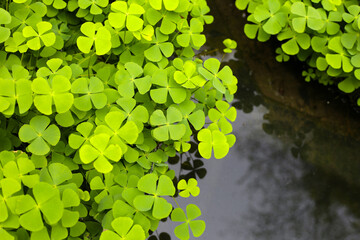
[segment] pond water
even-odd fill
[[[188,203],[196,203],[204,213],[200,219],[206,220],[207,228],[201,239],[212,240],[351,240],[360,239],[360,177],[360,142],[348,134],[340,134],[336,131],[337,125],[324,125],[316,119],[265,96],[254,82],[253,72],[260,69],[248,67],[241,51],[248,48],[241,43],[237,52],[226,59],[239,80],[239,88],[234,101],[238,116],[233,128],[237,141],[226,158],[220,160],[192,158],[182,160],[191,165],[182,164],[181,175],[196,176],[202,193],[196,198],[182,199],[176,198],[183,209]],[[221,26],[228,25],[221,16],[215,16],[217,27],[213,27],[208,34],[208,39],[214,36],[224,40],[229,31],[224,32]],[[162,235],[161,239],[176,239],[172,232],[176,225],[168,221],[160,224],[159,228],[155,235]],[[231,1],[209,1],[212,8],[217,7],[216,3],[231,4]],[[179,171],[180,163],[171,167]],[[348,127],[357,127],[349,123]],[[336,117],[329,114],[329,118]]]

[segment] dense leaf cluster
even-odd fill
[[[179,190],[182,197],[197,196],[200,190],[195,179],[180,182],[177,190],[174,185],[175,173],[168,168],[168,158],[190,151],[190,140],[199,140],[199,153],[205,158],[223,158],[235,142],[231,123],[236,119],[236,111],[229,103],[237,89],[237,80],[228,66],[221,67],[219,60],[210,58],[204,61],[196,56],[195,51],[200,49],[206,41],[203,31],[204,25],[214,21],[205,0],[33,0],[7,0],[0,3],[0,240],[28,239],[55,240],[97,239],[104,240],[129,239],[143,240],[157,229],[159,221],[172,215],[174,221],[186,222],[174,230],[179,239],[188,239],[191,229],[194,236],[199,237],[205,229],[205,223],[201,220],[193,220],[202,214],[196,205],[187,205],[187,215],[179,208],[173,209],[172,197]],[[236,43],[227,40],[227,53],[236,47]]]
[[[306,81],[316,80],[325,85],[334,83],[338,84],[339,89],[346,93],[353,93],[360,85],[360,40],[359,36],[360,28],[360,23],[359,18],[360,10],[359,1],[355,0],[348,0],[344,1],[334,0],[303,0],[299,1],[277,0],[236,0],[236,5],[239,9],[243,10],[247,9],[249,13],[248,19],[249,23],[245,25],[245,34],[252,39],[256,38],[260,41],[266,41],[274,34],[281,43],[281,47],[276,50],[278,61],[289,61],[289,55],[296,55],[301,61],[305,61],[309,67],[309,70],[302,73]],[[360,105],[360,99],[358,99],[358,105]]]

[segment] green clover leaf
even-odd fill
[[[78,133],[73,133],[69,135],[69,140],[68,142],[70,147],[74,149],[79,149],[83,144],[88,142],[89,138],[93,132],[94,128],[94,126],[92,123],[88,122],[83,122],[76,127],[76,129]]]
[[[204,63],[204,67],[200,67],[198,70],[201,75],[210,81],[214,87],[215,88],[221,93],[225,93],[226,91],[225,85],[230,84],[232,83],[233,79],[233,75],[232,71],[229,66],[224,66],[219,72],[220,66],[220,61],[214,58],[209,58],[211,59],[207,59]]]
[[[227,120],[227,119],[232,122],[236,121],[236,117],[237,113],[235,107],[230,107],[230,106],[227,102],[223,101],[217,101],[216,104],[216,108],[218,109],[213,108],[209,110],[208,114],[209,118],[212,122],[219,122],[223,128],[222,131],[224,134],[232,132],[232,126]]]
[[[60,9],[58,10],[66,8],[67,4],[67,3],[62,0],[43,0],[43,2],[47,5],[51,5],[56,9]]]
[[[153,74],[152,79],[152,84],[158,86],[158,87],[150,90],[150,95],[154,102],[161,104],[163,104],[167,101],[167,97],[169,94],[171,98],[174,102],[175,103],[179,103],[183,102],[186,98],[187,94],[186,89],[180,86],[182,85],[177,84],[173,78],[168,79],[167,72],[166,70],[158,70]]]
[[[100,203],[101,200],[111,192],[113,187],[115,183],[114,178],[115,177],[113,173],[110,172],[105,174],[105,178],[104,182],[99,176],[94,177],[90,182],[90,186],[91,190],[102,190],[101,192],[94,197],[95,202]]]
[[[78,109],[85,112],[91,110],[93,106],[97,109],[102,109],[107,103],[107,97],[104,91],[104,84],[99,78],[95,77],[89,78],[80,78],[75,80],[72,84],[71,88],[71,92],[78,95],[74,100],[74,106]]]
[[[345,72],[347,73],[352,71],[354,67],[353,66],[350,61],[349,55],[347,51],[344,48],[341,42],[341,38],[342,37],[338,36],[329,40],[328,48],[334,52],[336,53],[327,53],[325,57],[326,61],[332,68],[337,69],[341,69]]]
[[[190,122],[192,126],[193,126],[195,130],[200,130],[205,124],[205,115],[203,111],[204,110],[196,109],[196,105],[193,101],[187,100],[176,106],[179,109],[183,116],[184,120],[182,121],[186,126],[188,128]],[[185,134],[188,135],[190,134]]]
[[[4,77],[7,75],[9,76],[6,78],[0,78],[0,111],[4,114],[10,116],[14,114],[15,110],[16,102],[19,108],[19,112],[22,114],[28,111],[32,104],[33,100],[31,88],[31,81],[28,80],[29,76],[29,72],[21,66],[17,65],[12,65],[12,71],[13,75],[12,78],[10,74],[7,70],[1,74]]]
[[[136,100],[132,98],[119,98],[116,102],[124,111],[125,116],[127,116],[127,121],[132,121],[137,125],[139,132],[142,132],[144,125],[144,123],[147,123],[149,118],[149,114],[147,108],[142,105],[140,105],[136,106]]]
[[[54,188],[49,184],[44,182],[39,182],[34,186],[33,191],[34,199],[29,195],[24,195],[20,196],[16,203],[16,206],[15,210],[17,214],[21,215],[19,219],[21,226],[28,230],[33,232],[42,230],[44,226],[43,220],[41,214],[42,213],[46,219],[49,224],[53,225],[57,223],[62,218],[64,210],[64,205],[60,198],[60,194],[58,189]]]
[[[72,77],[72,70],[70,66],[65,66],[61,68],[62,64],[64,64],[64,60],[63,60],[59,58],[52,58],[46,62],[47,67],[42,67],[37,70],[36,75],[36,76],[40,78],[40,77],[45,78],[50,77],[51,80],[55,75],[61,75],[69,79],[73,78]]]
[[[168,41],[169,37],[168,36],[161,33],[160,28],[156,28],[155,33],[156,31],[155,38],[150,42],[154,45],[146,50],[144,53],[145,57],[149,60],[154,62],[158,62],[164,57],[168,58],[172,55],[174,51],[174,47],[172,43]]]
[[[311,29],[316,31],[321,29],[324,25],[324,22],[318,10],[310,6],[305,6],[304,2],[296,2],[292,4],[291,8],[291,12],[295,17],[292,18],[292,22],[293,28],[296,32],[301,33],[305,32],[306,25]]]
[[[246,23],[244,27],[244,32],[247,37],[251,39],[253,39],[257,38],[260,42],[263,42],[268,41],[271,35],[266,32],[263,28],[262,26],[263,26],[261,22],[257,21],[254,16],[254,14],[251,14],[248,18],[247,20],[253,24]]]
[[[160,178],[155,174],[153,173],[146,175],[141,178],[138,183],[138,189],[143,192],[150,194],[151,195],[140,195],[135,198],[133,203],[136,208],[141,211],[147,211],[152,209],[152,216],[158,219],[166,218],[170,214],[173,206],[164,199],[159,196],[173,196],[175,193],[175,188],[170,178],[165,175],[161,175]]]
[[[176,39],[179,45],[183,47],[187,47],[190,46],[196,49],[198,49],[205,44],[206,40],[206,36],[200,33],[203,32],[203,25],[200,20],[196,18],[192,18],[190,21],[190,26],[186,23],[181,30],[182,34],[178,35]]]
[[[15,52],[19,51],[20,53],[24,53],[28,51],[28,47],[26,43],[26,39],[21,32],[15,32],[12,37],[8,38],[5,43],[5,50],[9,52]]]
[[[189,204],[186,208],[186,214],[187,212],[186,216],[184,212],[181,208],[178,208],[174,209],[171,215],[171,217],[172,221],[179,222],[185,222],[175,228],[174,232],[177,237],[182,240],[186,240],[190,239],[189,226],[195,238],[196,237],[200,237],[203,233],[205,231],[206,225],[204,221],[202,220],[194,220],[197,218],[201,215],[201,211],[197,206],[193,204]]]
[[[231,53],[232,51],[233,50],[237,48],[237,44],[236,41],[233,40],[228,38],[229,39],[225,39],[223,42],[223,44],[224,44],[226,48],[223,51],[226,53]]]
[[[125,116],[123,112],[119,111],[114,111],[106,114],[105,119],[105,124],[98,126],[95,130],[95,134],[104,133],[108,135],[111,139],[111,143],[118,144],[121,148],[123,153],[127,152],[127,147],[124,141],[129,144],[134,144],[139,136],[139,131],[135,122],[131,121],[127,121],[124,125]]]
[[[20,158],[19,158],[15,161],[8,162],[3,168],[3,173],[6,178],[11,179],[9,178],[14,179],[18,182],[23,184],[28,187],[31,188],[39,182],[40,178],[38,174],[30,174],[34,169],[35,171],[35,166],[32,161],[27,158],[23,157],[22,157]],[[3,192],[4,194],[4,190],[3,188]]]
[[[10,13],[5,10],[6,9],[0,8],[0,25],[7,24],[9,24],[11,21],[11,17]],[[11,33],[9,28],[0,26],[0,43],[2,43],[6,41],[10,36]]]
[[[116,1],[111,4],[111,10],[114,11],[109,14],[109,22],[112,27],[120,29],[126,26],[127,29],[132,32],[135,32],[142,29],[144,21],[140,18],[141,15],[145,13],[145,11],[143,7],[135,3],[128,4],[127,2],[120,1]]]
[[[278,34],[282,29],[285,25],[287,20],[287,16],[286,12],[281,9],[281,5],[279,0],[269,0],[268,3],[268,8],[263,5],[259,5],[255,8],[254,15],[255,20],[259,22],[262,22],[266,20],[262,27],[265,32],[272,35]]]
[[[27,45],[30,49],[34,50],[38,50],[43,46],[49,47],[55,44],[56,37],[55,33],[51,32],[52,26],[52,24],[48,22],[40,22],[36,24],[36,31],[33,27],[29,26],[24,27],[22,31],[24,37],[28,39],[27,41]]]
[[[157,10],[161,10],[162,8],[162,4],[164,4],[165,9],[169,11],[174,11],[179,5],[179,0],[149,0],[150,6],[155,9]]]
[[[73,176],[69,168],[63,164],[59,163],[51,163],[48,167],[44,168],[40,171],[40,181],[42,182],[46,182],[54,186],[58,186],[57,187],[62,193],[64,186],[59,186],[61,185],[72,178]],[[68,185],[64,187],[68,187],[70,185]]]
[[[210,7],[205,4],[196,4],[198,5],[194,5],[191,11],[191,16],[192,16],[198,19],[203,23],[210,24],[214,21],[214,17],[210,15],[205,15],[210,12]]]
[[[151,87],[151,77],[149,76],[139,77],[143,75],[143,71],[142,67],[137,64],[133,62],[127,62],[125,65],[125,69],[120,70],[116,73],[115,78],[115,83],[118,84],[118,90],[120,94],[124,97],[133,97],[135,93],[135,85],[141,95],[147,93]]]
[[[275,50],[276,55],[277,53],[276,60],[279,62],[286,62],[290,60],[290,56],[285,53],[284,52],[280,47]]]
[[[183,190],[178,194],[182,197],[187,198],[191,195],[190,194],[195,197],[199,195],[200,193],[200,189],[197,185],[197,180],[193,178],[190,178],[187,184],[186,180],[183,179],[179,181],[177,186],[179,190]]]
[[[168,107],[166,114],[166,118],[165,116],[163,112],[164,111],[158,110],[154,111],[150,118],[150,124],[154,126],[158,126],[152,132],[153,135],[156,140],[161,141],[166,141],[170,139],[174,140],[178,140],[182,137],[184,136],[186,129],[185,125],[180,123],[179,123],[183,118],[182,114],[177,108],[173,107]]]
[[[189,89],[193,89],[198,87],[202,87],[206,82],[206,81],[203,76],[199,75],[197,71],[197,66],[195,65],[197,64],[192,61],[188,60],[182,66],[182,71],[178,71],[180,70],[174,72],[174,79],[177,83],[182,85],[184,87]]]
[[[165,9],[158,11],[152,8],[150,8],[146,10],[145,16],[147,20],[150,24],[154,26],[160,21],[161,21],[160,28],[161,33],[166,34],[164,35],[169,35],[175,31],[177,26],[177,22],[181,19],[179,14],[174,12],[168,11]]]
[[[95,24],[91,22],[87,22],[81,25],[81,32],[86,36],[80,36],[77,40],[77,45],[80,51],[84,53],[90,53],[91,49],[95,43],[96,54],[99,55],[103,55],[110,51],[111,47],[112,47],[111,42],[111,33],[105,28],[107,27],[103,27],[101,23],[97,24]]]
[[[36,94],[34,98],[34,104],[37,109],[42,113],[48,115],[52,114],[52,109],[53,101],[55,106],[58,113],[64,113],[68,111],[72,107],[74,100],[73,94],[69,92],[71,88],[71,84],[68,78],[61,75],[55,75],[51,82],[41,77],[35,79],[32,83],[31,87],[34,93]]]
[[[93,15],[97,15],[101,14],[103,10],[101,9],[107,7],[109,3],[109,0],[78,0],[78,5],[80,8],[85,10],[86,9],[90,7],[90,13]]]
[[[287,54],[291,55],[295,55],[299,53],[300,49],[299,46],[303,49],[308,49],[310,46],[310,36],[306,33],[298,33],[288,28],[289,29],[285,30],[278,35],[277,38],[281,41],[288,39],[290,39],[289,40],[281,45],[282,50]]]
[[[44,155],[49,153],[50,149],[49,144],[55,146],[59,142],[60,138],[60,131],[58,127],[53,124],[49,126],[50,122],[49,118],[45,116],[36,116],[31,119],[29,124],[26,124],[21,127],[19,131],[19,137],[21,141],[31,143],[28,147],[29,151],[37,155]]]
[[[114,162],[118,162],[122,155],[122,150],[118,145],[114,144],[110,144],[110,136],[106,134],[98,134],[90,137],[90,144],[85,144],[80,148],[79,152],[81,161],[85,164],[93,163],[94,167],[98,172],[105,173],[111,172],[113,168],[112,164],[108,161],[110,160]]]
[[[358,88],[360,87],[360,83],[358,79],[351,76],[338,83],[338,88],[342,91],[346,93],[350,93],[354,91]]]
[[[179,140],[180,141],[174,142],[174,146],[175,150],[181,153],[186,152],[188,152],[190,150],[191,146],[190,142],[189,144],[190,138],[189,136],[185,134],[186,135]]]
[[[214,155],[216,159],[220,159],[226,156],[229,151],[229,145],[226,137],[223,133],[218,130],[210,131],[212,130],[206,129],[202,129],[198,134],[198,139],[200,142],[198,146],[199,152],[201,156],[207,159],[210,159],[212,155],[212,150],[214,153]]]
[[[151,227],[151,223],[155,221],[154,220],[150,221],[150,219],[141,212],[136,210],[132,204],[129,204],[122,200],[116,200],[113,205],[113,216],[114,218],[123,217],[129,217],[133,219],[134,220],[134,224],[137,224],[141,226],[145,232],[149,231]]]
[[[133,219],[132,219],[128,217],[118,217],[112,221],[111,225],[115,231],[107,230],[101,233],[100,240],[136,240],[145,240],[145,235],[144,231],[140,225],[134,223]]]

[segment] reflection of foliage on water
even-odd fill
[[[149,240],[171,240],[171,236],[167,233],[163,232],[159,234],[155,233],[152,233],[154,234],[147,239]]]
[[[192,142],[191,143],[191,147],[190,151],[186,153],[178,154],[175,156],[169,159],[169,163],[173,165],[175,168],[179,168],[175,171],[178,173],[178,180],[179,180],[183,179],[188,180],[191,178],[198,179],[202,179],[206,177],[207,171],[204,166],[204,163],[196,147],[198,143]]]
[[[312,122],[304,119],[297,113],[272,104],[268,106],[269,112],[263,117],[268,121],[263,126],[263,130],[268,134],[292,143],[291,156],[282,152],[269,152],[274,155],[264,155],[265,149],[261,149],[261,143],[249,144],[258,146],[257,152],[263,152],[252,157],[251,166],[242,184],[247,184],[247,188],[256,189],[253,193],[258,201],[251,208],[248,215],[250,234],[255,239],[295,239],[299,240],[318,239],[342,239],[346,240],[359,239],[360,235],[360,204],[358,200],[360,196],[359,179],[354,179],[360,175],[358,158],[354,157],[358,151],[353,142],[350,147],[345,145],[350,141],[344,141],[343,137],[336,136],[323,129]],[[304,161],[298,161],[298,156]]]
[[[350,222],[358,222],[346,208],[341,205],[338,198],[344,195],[344,189],[340,187],[333,189],[335,185],[328,181],[327,175],[317,171],[312,167],[292,157],[285,147],[279,149],[279,146],[272,146],[279,151],[274,151],[254,138],[249,140],[255,142],[250,144],[256,146],[259,153],[253,154],[250,163],[250,167],[239,183],[245,185],[249,190],[249,199],[252,199],[245,218],[247,220],[241,223],[247,225],[241,229],[248,229],[246,239],[263,240],[286,240],[291,239],[302,240],[319,239],[336,240],[340,239],[344,240],[356,239],[360,238],[359,229],[351,225]],[[358,199],[356,195],[352,195],[352,202],[355,203]],[[245,234],[238,232],[243,236]]]

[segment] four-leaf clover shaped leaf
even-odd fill
[[[204,62],[204,67],[205,68],[201,67],[198,69],[199,73],[207,79],[211,81],[215,89],[222,93],[226,93],[226,89],[224,85],[231,84],[233,80],[233,75],[232,71],[229,66],[227,66],[223,67],[219,72],[220,66],[220,61],[214,58],[210,58]]]
[[[116,144],[109,144],[110,140],[110,135],[104,134],[98,134],[90,138],[90,144],[85,144],[80,148],[79,152],[81,161],[85,164],[89,164],[93,162],[93,164],[96,170],[101,173],[107,173],[112,171],[113,167],[109,160],[114,162],[118,162],[122,155],[122,151],[120,147]]]
[[[145,233],[141,226],[137,224],[134,224],[134,220],[128,217],[119,217],[117,218],[116,218],[112,221],[111,226],[113,227],[114,231],[108,230],[103,231],[100,237],[100,240],[145,240]]]
[[[64,113],[68,111],[72,107],[74,100],[73,94],[69,92],[71,88],[71,84],[68,78],[61,75],[55,75],[51,82],[41,77],[35,79],[32,83],[32,89],[35,94],[34,100],[34,104],[37,109],[42,113],[48,115],[52,114],[52,106],[54,101],[57,113]]]
[[[44,155],[49,153],[50,149],[49,144],[55,146],[59,142],[60,138],[60,131],[58,127],[53,124],[49,126],[50,122],[49,118],[45,116],[36,116],[31,119],[29,124],[26,124],[21,127],[19,131],[19,137],[21,141],[31,143],[28,147],[29,151],[34,154],[39,155]]]
[[[262,22],[266,20],[262,27],[266,33],[274,35],[279,33],[285,25],[287,21],[287,15],[285,11],[281,8],[282,6],[279,0],[269,0],[268,3],[268,8],[263,5],[258,5],[255,10],[254,12],[254,16],[257,22]]]
[[[37,31],[32,27],[31,26],[27,26],[23,28],[22,32],[24,37],[28,38],[27,43],[28,47],[33,50],[38,50],[44,45],[47,47],[51,46],[55,43],[56,37],[55,33],[52,32],[52,24],[48,22],[40,22],[36,24],[36,27]]]
[[[205,44],[206,40],[206,39],[205,35],[201,34],[200,34],[203,30],[203,25],[200,20],[196,19],[197,18],[192,18],[190,21],[190,26],[186,25],[188,24],[186,23],[181,30],[182,34],[178,35],[176,39],[180,46],[184,47],[188,47],[189,45],[194,48],[198,49]]]
[[[11,15],[5,9],[1,8],[0,9],[0,25],[7,24],[9,24],[11,21]],[[0,43],[2,43],[6,41],[10,36],[11,33],[9,28],[0,26]]]
[[[144,106],[140,105],[136,106],[136,100],[132,98],[119,98],[116,103],[121,106],[121,107],[124,111],[125,116],[127,116],[127,121],[133,121],[137,125],[139,132],[142,132],[144,123],[147,123],[149,116],[148,110]]]
[[[227,141],[227,139],[224,133],[223,133],[218,130],[214,130],[212,131],[208,129],[202,129],[198,134],[198,139],[200,142],[198,146],[199,152],[201,156],[207,159],[210,159],[212,155],[212,149],[213,151],[216,159],[220,159],[226,156],[229,151],[229,145]]]
[[[84,53],[89,53],[95,43],[96,54],[99,55],[103,55],[110,51],[111,47],[112,47],[111,38],[111,33],[100,23],[95,24],[91,22],[87,22],[83,24],[82,25],[80,29],[81,31],[85,36],[80,36],[77,40],[77,45],[80,51]]]
[[[185,179],[183,179],[179,181],[177,186],[179,190],[183,190],[178,194],[182,197],[186,198],[190,196],[190,194],[195,197],[199,195],[200,191],[200,189],[197,185],[197,180],[193,178],[190,178],[187,183]]]
[[[192,61],[187,61],[183,64],[182,69],[182,71],[178,71],[180,70],[174,72],[174,78],[177,83],[182,85],[183,87],[191,89],[198,87],[202,87],[206,82],[206,80],[202,76],[197,73],[197,68],[196,64]]]
[[[306,25],[311,29],[317,31],[321,29],[324,26],[324,22],[320,15],[319,11],[311,6],[307,6],[302,2],[294,2],[291,6],[291,13],[295,15],[292,19],[292,24],[293,28],[296,32],[301,33],[305,32]]]
[[[128,3],[123,1],[116,1],[111,4],[111,10],[114,11],[109,14],[109,22],[112,27],[121,29],[125,26],[129,31],[134,32],[142,29],[144,21],[139,17],[145,12],[145,11],[143,7],[135,3],[131,3],[128,7]]]
[[[190,239],[189,226],[194,236],[194,237],[198,237],[202,235],[202,234],[205,230],[206,226],[205,222],[202,220],[194,220],[197,218],[201,215],[201,211],[197,206],[193,204],[189,204],[186,208],[186,214],[187,212],[186,216],[184,212],[181,208],[178,208],[174,209],[171,215],[172,222],[173,221],[178,222],[185,222],[175,228],[174,232],[177,237],[182,240],[186,240]]]
[[[160,219],[168,217],[172,209],[172,205],[164,199],[159,196],[173,196],[175,193],[175,188],[171,179],[165,175],[161,175],[159,178],[155,173],[151,173],[144,176],[139,180],[138,185],[138,189],[143,192],[144,192],[150,195],[140,195],[135,198],[133,203],[136,208],[141,211],[147,211],[152,209],[152,214],[154,218]]]
[[[28,174],[34,170],[35,170],[35,166],[32,161],[25,157],[20,157],[15,161],[11,161],[6,164],[3,168],[3,174],[6,178],[10,178],[14,179],[20,183],[22,182],[26,187],[32,188],[35,184],[39,182],[39,175],[37,174]]]
[[[64,207],[63,203],[60,198],[60,191],[49,184],[44,182],[40,182],[34,186],[33,191],[34,199],[29,195],[24,195],[20,196],[16,203],[16,207],[15,210],[16,214],[21,214],[19,219],[21,226],[28,230],[33,232],[42,230],[44,226],[43,219],[41,213],[43,214],[49,224],[52,225],[56,224],[63,216]]]
[[[233,122],[236,120],[237,113],[235,107],[230,107],[230,105],[226,102],[221,100],[216,102],[216,108],[218,109],[213,108],[209,110],[208,114],[211,121],[214,122],[219,122],[219,125],[223,126],[222,127],[222,132],[227,134],[228,133],[232,132],[232,126],[227,120],[227,119]]]
[[[150,118],[150,124],[154,126],[159,126],[153,130],[152,133],[155,139],[159,141],[166,141],[170,139],[174,140],[178,140],[185,135],[186,128],[184,124],[179,123],[183,118],[182,114],[177,108],[173,107],[168,107],[166,114],[166,118],[162,110],[158,110],[154,111]]]
[[[163,55],[168,58],[172,55],[174,51],[174,47],[172,43],[168,41],[169,36],[161,33],[159,28],[156,28],[156,33],[154,38],[152,42],[150,43],[154,44],[153,46],[147,49],[144,53],[145,57],[149,60],[154,62],[158,62],[163,59]]]
[[[92,109],[93,105],[97,109],[102,109],[107,103],[107,97],[104,91],[104,84],[99,78],[95,77],[89,78],[81,78],[77,79],[72,83],[71,90],[72,94],[79,94],[74,100],[74,106],[78,109],[86,112]]]
[[[125,69],[120,70],[116,73],[115,77],[115,81],[118,86],[118,90],[120,94],[124,97],[133,97],[135,93],[135,91],[134,87],[137,86],[136,87],[140,93],[140,94],[144,94],[150,90],[151,86],[151,78],[150,76],[140,77],[143,73],[144,72],[141,66],[140,67],[137,63],[131,62],[129,62],[125,64]]]
[[[124,119],[125,121],[125,116],[123,112],[119,111],[113,111],[106,114],[105,119],[105,124],[97,126],[95,130],[95,134],[104,133],[108,135],[111,139],[111,143],[116,144],[121,147],[123,153],[127,152],[127,145],[123,143],[123,139],[126,143],[133,144],[135,143],[139,135],[138,129],[136,124],[132,121],[128,121],[123,125]]]

